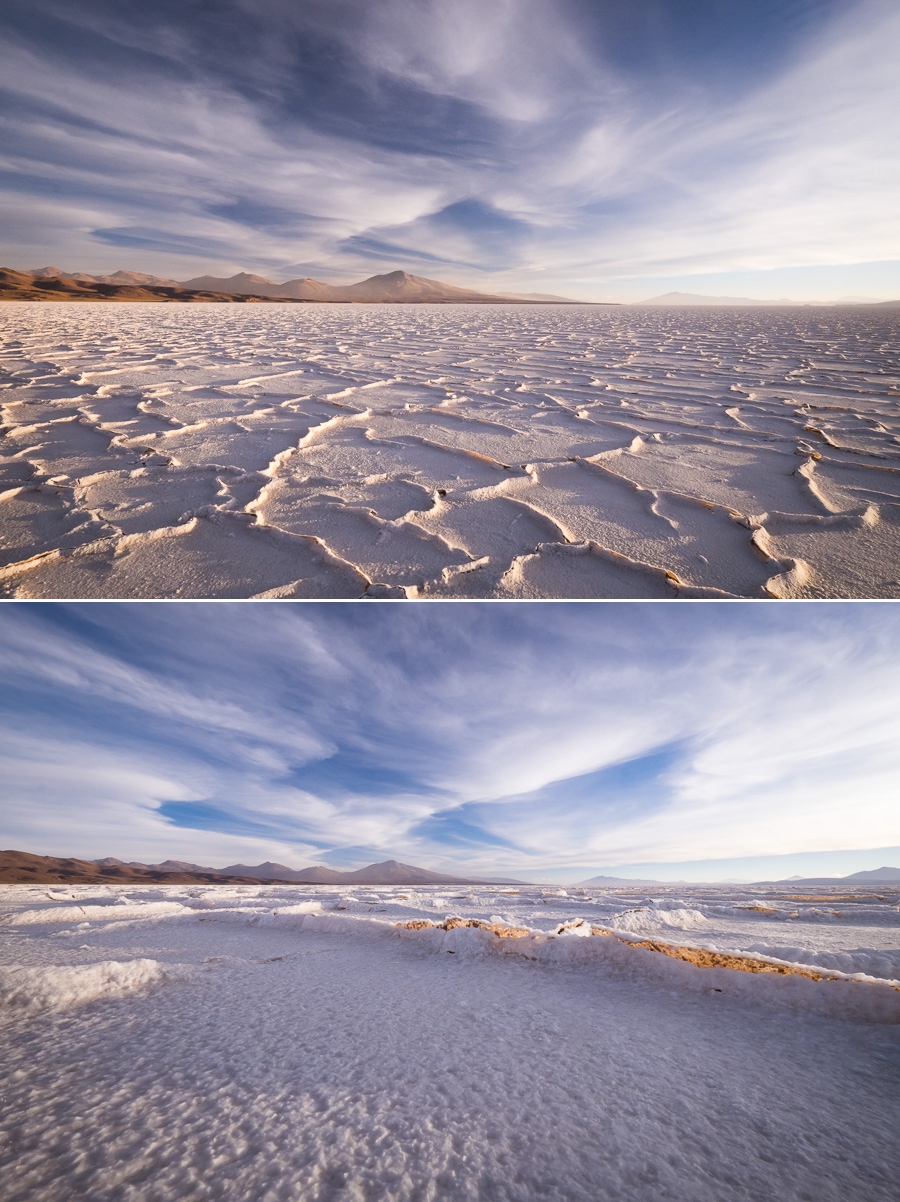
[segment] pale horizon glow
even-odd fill
[[[299,6],[280,0],[224,0],[214,11],[165,0],[146,5],[133,0],[11,0],[2,15],[5,107],[0,202],[3,265],[25,270],[46,265],[101,274],[123,268],[179,279],[247,270],[278,280],[307,275],[340,284],[395,269],[487,291],[551,292],[582,300],[636,301],[669,291],[804,301],[900,298],[900,228],[895,217],[900,168],[898,137],[900,11],[886,0],[762,0],[754,6],[650,0],[637,11],[624,0],[594,6],[586,0],[311,0]]]
[[[159,862],[170,857],[213,867],[272,860],[297,869],[315,863],[351,868],[390,858],[456,874],[573,881],[599,874],[677,879],[748,879],[768,879],[780,864],[784,875],[838,875],[881,866],[900,846],[897,788],[900,777],[900,620],[893,605],[804,602],[773,606],[699,602],[684,608],[651,604],[488,603],[363,606],[308,602],[302,605],[19,603],[0,612],[4,697],[0,766],[9,800],[1,833],[4,847],[44,854]]]

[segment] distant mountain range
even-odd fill
[[[586,302],[548,293],[489,293],[463,288],[398,270],[370,277],[352,285],[333,285],[305,276],[278,283],[258,274],[240,272],[228,277],[205,275],[181,281],[123,269],[107,275],[70,272],[50,266],[27,271],[0,267],[0,300],[70,301],[74,300],[233,303],[304,303],[501,304],[578,304],[615,305],[619,302]],[[765,307],[780,306],[803,307],[837,304],[900,307],[900,300],[878,301],[863,297],[843,297],[833,302],[798,302],[788,298],[764,299],[671,292],[632,304],[651,307]]]
[[[356,870],[344,872],[319,865],[296,870],[278,863],[266,862],[253,866],[235,863],[220,870],[172,859],[156,864],[127,862],[111,857],[90,861],[37,855],[20,851],[0,851],[0,883],[136,883],[267,884],[271,883],[345,885],[442,885],[525,884],[509,878],[466,878],[438,873],[391,859]],[[794,878],[752,883],[756,884],[800,886],[815,885],[900,885],[900,868],[886,866],[878,869],[858,872],[845,877]],[[583,887],[670,886],[689,883],[599,875],[577,883]]]
[[[259,275],[241,272],[229,277],[201,276],[181,282],[136,272],[121,270],[109,275],[92,275],[81,272],[68,273],[54,267],[45,267],[26,272],[0,268],[0,300],[69,300],[235,302],[279,302],[483,304],[585,303],[545,294],[490,294],[447,284],[398,270],[349,285],[332,285],[310,278],[297,278],[279,284]]]
[[[156,281],[156,277],[148,276],[142,277],[141,273],[119,272],[107,277],[89,277],[79,273],[74,276],[59,272],[53,268],[45,268],[35,272],[23,272],[0,267],[0,301],[31,301],[54,302],[84,301],[133,302],[268,303],[287,299],[220,293],[208,290],[187,288],[172,282]]]
[[[667,883],[651,879],[635,878],[622,878],[613,876],[599,875],[577,883],[578,887],[596,887],[635,886],[658,885]]]
[[[125,864],[118,860],[87,861],[76,858],[41,856],[30,853],[9,850],[0,852],[0,883],[132,884],[251,883],[269,883],[265,879],[248,876],[231,876],[189,865],[181,866],[176,862],[168,861],[169,868],[159,865]]]
[[[886,866],[873,870],[861,871],[839,879],[847,881],[850,880],[862,882],[877,881],[885,882],[887,881],[900,882],[900,868]]]
[[[555,303],[576,304],[591,303],[614,304],[618,302],[588,302],[580,301],[554,294],[544,293],[504,293],[498,294],[505,299],[530,301],[541,303]]]
[[[390,860],[350,872],[341,872],[320,865],[295,871],[281,864],[266,862],[256,866],[237,864],[221,869],[209,868],[186,862],[170,860],[151,865],[135,862],[124,862],[113,857],[90,861],[37,855],[25,852],[9,850],[0,852],[0,883],[154,883],[177,884],[196,883],[303,884],[364,885],[434,885],[521,884],[501,877],[490,880],[457,877],[435,872]]]
[[[746,882],[748,884],[783,885],[798,886],[802,885],[891,884],[900,884],[900,868],[886,866],[878,869],[862,871],[843,877],[802,878],[798,876],[771,881]],[[577,883],[582,887],[674,885],[692,883],[687,881],[660,881],[651,879],[623,878],[601,875]],[[708,882],[709,884],[734,883],[740,882]]]
[[[828,305],[832,304],[873,305],[885,307],[900,307],[900,300],[878,301],[866,298],[846,297],[833,302],[824,301],[808,302],[796,301],[788,298],[768,299],[759,299],[744,297],[720,296],[686,293],[675,291],[634,303],[639,306],[676,307],[680,306],[731,307],[775,307],[780,306],[803,307]]]
[[[856,885],[877,884],[888,885],[892,884],[900,885],[900,868],[885,866],[877,869],[862,871],[843,877],[827,877],[811,878],[793,877],[788,879],[771,882],[755,882],[769,884],[787,884],[791,886],[828,885],[843,885],[852,884]]]
[[[181,287],[239,294],[254,294],[268,297],[321,302],[396,303],[535,303],[458,287],[400,271],[395,271],[387,274],[374,276],[355,284],[343,286],[330,285],[311,278],[300,278],[277,284],[260,276],[240,273],[228,278],[204,276],[184,281]]]

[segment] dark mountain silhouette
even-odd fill
[[[258,274],[240,272],[230,277],[200,276],[180,282],[138,272],[121,270],[105,275],[93,275],[83,272],[66,272],[56,267],[48,266],[28,271],[0,268],[0,300],[63,300],[257,302],[407,303],[468,303],[487,304],[584,303],[544,294],[491,294],[413,275],[401,270],[374,276],[351,285],[333,285],[307,277],[293,279],[280,284]]]
[[[91,861],[35,855],[31,853],[10,850],[0,852],[0,883],[253,883],[258,884],[277,883],[353,885],[358,884],[387,885],[447,885],[501,883],[518,884],[505,878],[490,880],[458,877],[435,872],[390,860],[350,872],[342,872],[322,866],[296,870],[269,861],[256,866],[237,864],[219,870],[181,861],[168,860],[154,865],[122,861],[113,857]]]
[[[857,872],[841,879],[845,881],[857,881],[862,883],[873,882],[885,882],[900,883],[900,868],[885,866],[877,869]]]
[[[873,870],[865,870],[842,877],[829,877],[807,878],[796,876],[776,881],[754,882],[756,884],[771,884],[797,886],[811,886],[815,885],[843,887],[849,885],[900,885],[900,868],[886,866]]]
[[[156,277],[142,277],[140,273],[118,272],[108,277],[93,277],[80,273],[65,275],[52,268],[44,268],[34,272],[23,272],[0,267],[0,300],[60,302],[67,301],[244,303],[290,303],[290,298],[218,292],[205,289],[187,288],[172,281],[160,284],[142,282]]]
[[[595,886],[599,887],[612,886],[635,886],[658,885],[663,883],[656,880],[640,878],[622,878],[611,876],[600,875],[578,882],[578,886]]]
[[[87,861],[79,859],[42,856],[18,851],[8,850],[0,852],[0,883],[131,884],[142,884],[240,883],[259,884],[268,883],[258,878],[225,875],[191,865],[169,869],[159,866],[148,866],[135,863],[129,864],[110,858],[100,861]]]
[[[458,287],[397,270],[386,274],[373,276],[358,283],[344,286],[332,285],[310,278],[297,278],[278,285],[260,276],[240,273],[228,278],[204,276],[185,281],[180,286],[187,288],[198,288],[223,292],[250,292],[266,296],[315,301],[373,303],[530,303],[525,301]]]
[[[294,870],[280,864],[269,862],[254,866],[239,864],[231,865],[221,870],[224,875],[259,878],[290,883],[333,884],[349,885],[360,884],[385,885],[429,885],[500,883],[519,883],[500,880],[488,882],[474,878],[464,878],[435,872],[393,860],[388,860],[356,870],[343,872],[320,865]],[[198,868],[198,871],[214,873],[218,870]]]

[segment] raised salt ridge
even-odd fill
[[[658,597],[699,596],[900,597],[900,369],[897,309],[664,310],[537,306],[313,306],[277,308],[5,304],[2,310],[4,456],[0,462],[0,589],[14,597]]]

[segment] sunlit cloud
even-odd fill
[[[0,767],[11,788],[4,839],[35,852],[203,862],[359,863],[392,857],[468,873],[530,874],[579,866],[771,856],[895,846],[900,840],[895,798],[900,774],[900,620],[890,606],[796,604],[789,608],[539,604],[408,607],[135,605],[17,605],[0,613],[6,737]]]
[[[313,272],[338,281],[394,265],[485,288],[563,287],[586,297],[608,287],[641,292],[640,280],[819,267],[804,283],[812,294],[829,286],[823,267],[900,260],[900,238],[894,213],[900,171],[893,114],[900,100],[896,63],[900,17],[888,0],[809,5],[798,0],[768,0],[753,9],[653,0],[636,13],[630,4],[587,5],[579,0],[470,0],[307,3],[226,3],[213,15],[166,0],[151,6],[98,0],[72,7],[55,0],[14,0],[5,10],[2,184],[11,223],[3,255],[15,267],[55,258],[89,271],[126,265],[184,279],[199,270],[263,269],[276,276]]]

